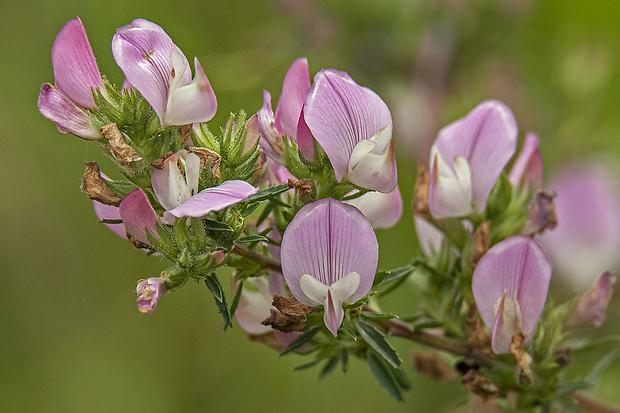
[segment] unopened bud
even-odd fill
[[[577,305],[573,313],[566,323],[570,326],[590,322],[599,328],[604,321],[606,316],[607,307],[613,293],[613,285],[615,282],[615,278],[608,270],[600,275],[588,291],[581,296]]]

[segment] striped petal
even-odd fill
[[[333,199],[328,198],[307,205],[300,210],[288,227],[282,239],[281,258],[283,273],[288,286],[297,300],[307,305],[324,305],[326,312],[326,324],[334,334],[338,329],[333,327],[340,317],[343,303],[352,303],[362,298],[370,291],[377,266],[378,256],[378,244],[373,229],[361,212],[354,207]]]
[[[120,215],[127,232],[140,241],[145,244],[150,244],[146,232],[148,230],[152,236],[158,237],[158,234],[156,225],[158,218],[146,195],[140,187],[125,196],[121,202],[119,208]]]
[[[512,338],[510,332],[515,333],[518,327],[529,340],[542,311],[547,297],[551,271],[551,265],[544,251],[532,238],[515,234],[492,247],[479,261],[474,271],[472,282],[472,289],[478,310],[487,327],[499,335],[493,339],[496,352],[507,352]]]
[[[56,88],[79,106],[85,108],[91,108],[95,106],[92,89],[101,88],[103,92],[103,81],[83,25],[79,17],[75,17],[63,26],[55,39],[52,49],[52,63],[54,71]]]
[[[41,90],[38,101],[38,109],[46,118],[56,123],[59,130],[64,133],[71,133],[85,139],[98,139],[102,137],[100,132],[95,126],[89,114],[83,109],[79,107],[65,95],[53,86],[49,84],[43,84]]]
[[[297,128],[301,111],[307,94],[310,87],[310,82],[308,64],[306,58],[299,58],[291,65],[286,74],[283,82],[282,91],[275,112],[275,124],[279,131],[296,140]]]
[[[193,196],[177,207],[164,213],[164,217],[167,222],[173,222],[175,217],[202,217],[211,212],[218,211],[235,204],[246,199],[250,196],[258,192],[259,188],[253,186],[246,181],[236,180],[229,180],[215,187],[208,188]]]

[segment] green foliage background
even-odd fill
[[[380,388],[364,364],[355,362],[346,376],[338,371],[319,383],[315,371],[291,372],[306,360],[287,356],[277,361],[275,352],[258,343],[248,342],[240,328],[221,334],[219,316],[204,285],[190,285],[163,299],[155,313],[145,316],[136,311],[135,280],[157,275],[166,265],[156,257],[147,258],[97,222],[91,203],[79,190],[84,161],[99,160],[104,171],[110,166],[95,146],[70,135],[63,135],[37,112],[36,103],[41,83],[54,82],[50,55],[53,39],[64,23],[77,15],[81,16],[102,72],[118,84],[124,79],[113,60],[109,45],[115,29],[140,16],[160,24],[189,57],[198,56],[218,96],[219,110],[212,127],[223,125],[228,113],[242,108],[251,113],[261,108],[263,88],[277,98],[286,69],[299,55],[308,57],[312,74],[326,66],[348,71],[357,82],[378,92],[393,110],[405,213],[397,228],[380,232],[381,269],[403,265],[416,250],[410,206],[416,160],[428,154],[415,151],[415,139],[432,139],[440,126],[463,115],[484,98],[501,98],[513,108],[522,133],[533,129],[542,137],[546,173],[564,161],[595,152],[617,160],[620,153],[620,2],[486,0],[282,1],[77,1],[27,1],[4,3],[0,31],[0,119],[2,143],[0,217],[0,412],[95,412],[128,411],[138,412],[251,411],[285,412],[348,411],[451,411],[466,399],[458,384],[429,381],[405,365],[415,385],[404,404],[397,404]],[[416,63],[425,34],[438,28],[450,33],[452,52],[443,88],[442,103],[432,112],[438,121],[431,133],[421,134],[415,121],[417,114],[408,99],[420,92],[415,79],[422,63]],[[595,392],[604,399],[619,402],[616,362]],[[398,309],[414,308],[415,293],[398,295]],[[608,329],[617,331],[618,316],[609,319]],[[397,343],[402,355],[407,359],[408,343]]]

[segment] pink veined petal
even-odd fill
[[[356,272],[360,277],[360,283],[350,300],[355,301],[365,296],[371,288],[378,262],[378,244],[372,226],[358,209],[331,198],[327,198],[304,206],[297,214],[284,233],[282,241],[281,251],[283,274],[289,288],[297,300],[308,305],[317,304],[305,295],[300,285],[301,279],[304,274],[310,275],[326,286],[330,286],[349,273]]]
[[[185,64],[183,75],[184,85],[191,80],[191,69],[184,55],[162,28],[156,24],[143,19],[136,19],[130,24],[117,29],[112,41],[112,49],[115,60],[132,86],[137,89],[153,108],[161,120],[163,119],[169,92],[170,83],[172,76],[171,52],[174,50],[181,54]]]
[[[74,103],[61,92],[48,83],[41,86],[41,91],[38,101],[38,110],[47,118],[55,122],[59,130],[64,133],[68,132],[85,139],[97,139],[101,138],[100,132],[95,126],[89,114]]]
[[[489,100],[478,105],[465,117],[456,121],[440,130],[434,144],[441,156],[449,166],[453,168],[453,160],[458,157],[463,157],[468,163],[471,171],[472,191],[472,201],[477,211],[481,213],[486,207],[486,201],[491,190],[503,169],[513,154],[516,148],[517,132],[516,122],[512,113],[506,105],[498,101]]]
[[[175,217],[182,217],[186,216],[193,217],[202,217],[213,211],[219,211],[246,199],[250,196],[258,192],[259,188],[253,186],[246,181],[236,180],[229,180],[215,187],[208,188],[193,196],[177,207],[164,213],[164,218],[169,222],[173,221]]]
[[[258,115],[254,114],[247,120],[245,128],[246,128],[246,138],[244,144],[244,148],[243,153],[244,155],[248,154],[253,151],[259,140],[261,136],[258,120]]]
[[[336,300],[334,296],[331,291],[328,291],[327,297],[324,303],[324,322],[330,332],[335,336],[337,336],[337,332],[344,318],[344,311],[342,307],[343,303],[340,301]]]
[[[78,16],[64,25],[56,37],[52,49],[52,63],[54,70],[55,86],[71,100],[81,107],[86,108],[94,108],[93,89],[101,88],[103,92],[103,82],[92,49],[90,45],[83,25]]]
[[[93,200],[93,204],[95,212],[99,220],[120,220],[121,218],[119,209],[120,208],[112,205],[106,205],[99,202]],[[126,239],[126,233],[124,225],[122,223],[114,224],[110,224],[106,223],[104,225],[114,232],[121,238]]]
[[[235,317],[238,323],[247,333],[258,335],[265,334],[271,332],[273,328],[261,324],[262,321],[269,317],[273,308],[272,303],[272,299],[269,294],[265,295],[264,292],[267,286],[267,281],[263,278],[253,278],[247,280],[253,285],[257,287],[258,291],[253,291],[245,288],[241,294],[237,308],[235,312]],[[237,284],[233,279],[233,296],[237,288]]]
[[[510,345],[512,342],[512,336],[520,331],[511,321],[513,321],[510,316],[506,317],[506,292],[504,292],[499,303],[495,322],[492,334],[492,348],[494,353],[499,354],[508,353],[510,350]]]
[[[558,223],[557,227],[552,231],[545,231],[539,239],[552,260],[554,267],[573,287],[583,291],[592,284],[596,275],[608,269],[617,269],[620,263],[620,201],[615,170],[606,169],[604,161],[597,164],[574,164],[563,167],[547,186],[558,194],[554,199]]]
[[[522,331],[528,338],[533,331],[543,309],[546,300],[551,274],[551,264],[542,248],[531,238],[519,235],[514,235],[493,246],[480,260],[475,268],[472,280],[472,289],[478,310],[487,327],[492,328],[496,322],[495,302],[506,293],[508,297],[517,301],[521,313]]]
[[[304,110],[302,109],[297,127],[297,131],[296,136],[298,149],[303,157],[310,162],[314,162],[314,138],[305,120]]]
[[[286,74],[283,83],[282,91],[275,112],[275,123],[280,132],[286,134],[296,142],[297,128],[300,115],[304,101],[310,87],[310,81],[308,64],[306,58],[299,58],[291,65]]]
[[[540,188],[542,180],[542,172],[543,167],[541,154],[539,150],[540,140],[538,136],[532,133],[527,133],[523,146],[519,155],[514,163],[509,175],[509,180],[513,186],[523,185],[524,187],[536,190]]]
[[[174,125],[183,125],[198,122],[206,122],[212,119],[216,112],[217,108],[217,100],[209,81],[197,58],[194,59],[195,70],[195,77],[191,82],[181,85],[177,85],[176,76],[170,87],[167,104],[162,123],[163,127]],[[183,67],[185,57],[179,52],[173,49],[171,53],[175,69]]]
[[[146,232],[147,229],[153,237],[159,238],[156,225],[158,218],[146,195],[140,187],[125,196],[121,202],[119,208],[120,215],[126,230],[134,237],[145,244],[150,244]]]
[[[392,227],[399,221],[402,215],[403,207],[401,194],[398,186],[390,193],[372,192],[366,193],[360,197],[345,202],[356,207],[361,211],[375,229],[383,229]]]
[[[263,107],[257,112],[257,116],[259,128],[262,135],[260,138],[260,144],[262,149],[269,158],[281,165],[285,164],[283,138],[280,131],[276,127],[274,116],[271,103],[271,97],[268,91],[263,91]]]
[[[312,134],[324,150],[333,166],[338,181],[342,180],[348,170],[351,156],[355,147],[360,141],[371,138],[379,131],[392,123],[390,111],[387,106],[376,93],[367,88],[359,86],[346,73],[324,68],[314,77],[314,83],[307,95],[303,111],[305,121]]]

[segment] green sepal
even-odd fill
[[[358,319],[355,323],[358,331],[365,341],[388,363],[395,368],[401,368],[402,360],[396,351],[391,345],[384,334],[375,327],[362,319]]]
[[[202,221],[204,227],[208,234],[209,233],[227,232],[234,233],[234,229],[230,226],[224,223],[217,221],[207,219],[203,219]]]
[[[173,224],[173,230],[176,240],[176,244],[180,247],[187,247],[190,237],[187,222],[187,217],[176,218]]]
[[[242,216],[245,218],[250,215],[260,206],[260,202],[255,202],[247,204],[247,205],[243,211]]]
[[[487,199],[486,214],[486,218],[491,220],[500,216],[508,207],[511,201],[513,188],[506,173],[502,172],[492,189]]]
[[[215,274],[209,274],[205,279],[205,283],[212,294],[214,298],[218,311],[221,315],[223,320],[222,325],[222,331],[225,331],[228,327],[232,328],[231,317],[225,294],[221,284],[220,284],[219,280]]]
[[[203,147],[216,152],[220,153],[220,147],[217,142],[216,138],[213,134],[209,129],[206,122],[199,123],[200,126],[200,134],[193,130],[191,132],[192,141],[196,147]]]
[[[136,185],[128,180],[117,180],[111,181],[104,179],[102,180],[111,191],[117,196],[122,199],[129,193],[136,189],[137,187]]]
[[[252,236],[248,236],[240,238],[235,242],[240,243],[244,243],[248,244],[260,242],[266,242],[270,241],[266,237],[259,235],[250,235]]]
[[[377,271],[373,284],[373,287],[379,285],[391,282],[399,279],[403,277],[406,277],[414,271],[416,267],[412,264],[409,265],[390,270]]]
[[[283,138],[284,155],[287,170],[295,177],[308,177],[312,176],[312,172],[308,166],[307,163],[302,160],[303,158],[294,142],[288,139]]]
[[[323,326],[319,325],[303,334],[296,339],[278,353],[278,357],[282,356],[300,347],[304,344],[310,341],[318,332],[322,330]]]
[[[399,317],[398,315],[391,313],[375,313],[366,311],[362,311],[361,314],[363,318],[373,321],[378,321],[394,319],[398,319]]]

